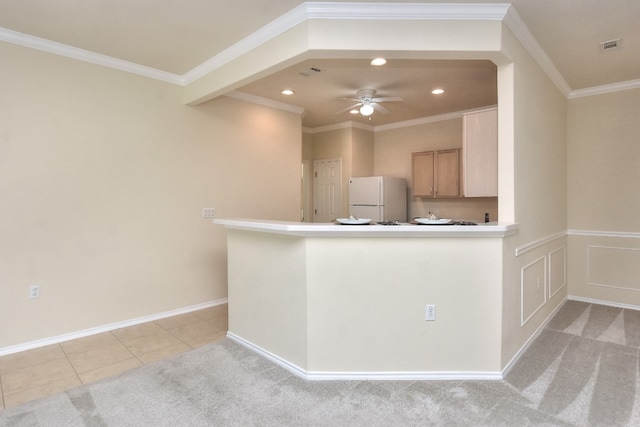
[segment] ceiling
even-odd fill
[[[134,63],[179,76],[184,75],[302,3],[298,0],[92,0],[0,0],[0,36],[0,40],[8,40],[7,32],[17,32]],[[497,100],[495,66],[485,61],[391,60],[383,67],[372,67],[366,59],[319,59],[305,61],[236,90],[298,107],[303,111],[303,126],[313,128],[348,121],[379,125],[496,104]],[[636,88],[640,75],[640,0],[511,0],[518,14],[566,83],[570,91],[582,91],[590,88],[633,82]],[[355,97],[357,89],[376,88],[378,96],[400,96],[404,101],[383,104],[391,111],[387,116],[375,112],[370,120],[345,113],[334,114],[354,103],[341,98]],[[413,3],[506,3],[493,0],[412,0]],[[619,48],[606,52],[601,51],[600,42],[621,38]],[[286,99],[278,92],[285,87],[293,87],[296,93]],[[436,85],[447,91],[438,97],[429,93]],[[367,0],[368,3],[406,3],[401,0]],[[320,72],[307,73],[310,68],[318,68]]]

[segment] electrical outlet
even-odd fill
[[[29,291],[29,295],[31,299],[39,298],[40,294],[40,285],[31,285]]]
[[[215,208],[203,208],[202,214],[203,218],[214,218],[215,216]]]
[[[430,305],[426,305],[425,316],[425,320],[428,321],[435,321],[436,319],[436,306],[432,304],[428,304]]]

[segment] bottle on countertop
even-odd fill
[[[489,213],[487,213],[489,212],[485,213],[484,218],[484,222],[486,223],[490,222]]]

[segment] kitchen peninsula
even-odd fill
[[[217,219],[213,223],[227,227],[228,253],[229,337],[244,344],[301,376],[311,379],[354,378],[500,378],[503,364],[501,358],[502,272],[503,240],[517,232],[517,225],[493,223],[471,226],[460,225],[432,226],[403,224],[395,226],[319,224],[261,220]],[[435,321],[425,321],[425,305],[436,305]]]

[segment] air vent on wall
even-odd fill
[[[600,43],[600,50],[604,52],[607,51],[613,50],[619,47],[620,45],[621,40],[619,39],[615,39],[613,40],[606,41]]]
[[[314,74],[321,72],[322,71],[318,68],[312,67],[299,73],[301,75],[308,77]]]

